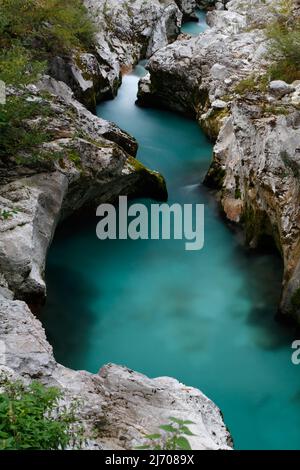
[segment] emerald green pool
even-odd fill
[[[206,18],[206,14],[205,12],[198,9],[196,10],[196,15],[198,19],[198,21],[192,22],[188,22],[183,24],[181,30],[183,33],[187,33],[193,35],[197,35],[202,32],[207,28]]]
[[[164,375],[172,376],[187,384],[199,388],[218,404],[234,438],[236,449],[300,449],[300,368],[291,364],[291,342],[294,338],[292,332],[274,321],[279,294],[282,268],[280,260],[275,253],[250,252],[243,248],[238,235],[231,231],[221,218],[213,195],[200,184],[211,160],[212,146],[194,121],[166,111],[138,108],[135,104],[138,80],[145,70],[140,64],[132,74],[126,76],[117,98],[99,106],[98,113],[101,117],[114,121],[137,138],[140,145],[138,158],[147,165],[162,172],[166,178],[170,202],[196,202],[205,204],[205,245],[203,251],[185,252],[183,241],[137,241],[125,240],[99,241],[95,236],[96,219],[89,217],[66,222],[57,233],[49,254],[47,266],[48,299],[43,315],[43,321],[57,360],[69,367],[97,372],[104,363],[112,362],[122,364],[153,377]]]

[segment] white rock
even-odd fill
[[[213,101],[212,105],[211,103],[212,108],[217,109],[223,109],[227,107],[227,103],[225,101],[218,99],[214,101]]]
[[[212,77],[217,80],[224,80],[228,74],[228,72],[226,66],[217,63],[213,65],[210,72],[211,72]]]
[[[269,87],[270,92],[279,97],[281,97],[294,91],[294,87],[281,80],[275,80],[270,82]]]

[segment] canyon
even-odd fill
[[[150,1],[84,0],[97,31],[94,52],[74,51],[73,56],[57,56],[50,62],[48,73],[28,88],[30,99],[53,111],[43,124],[44,128],[55,133],[55,138],[46,144],[47,151],[67,150],[67,155],[50,163],[33,162],[17,165],[12,161],[0,162],[0,209],[14,215],[0,221],[0,338],[4,345],[0,370],[14,379],[21,379],[26,382],[37,379],[48,385],[57,385],[64,390],[66,404],[78,398],[82,400],[80,415],[88,436],[87,449],[131,449],[136,447],[144,434],[151,433],[171,416],[194,421],[190,443],[193,449],[232,449],[233,442],[218,407],[200,391],[167,377],[151,379],[128,368],[110,364],[103,366],[97,374],[69,369],[56,362],[38,315],[47,294],[45,279],[45,264],[48,251],[58,224],[73,214],[95,209],[100,203],[114,203],[119,196],[151,198],[160,201],[168,200],[167,188],[163,176],[140,163],[136,158],[138,142],[114,123],[95,116],[96,104],[101,100],[115,97],[126,73],[142,59],[147,59],[148,74],[139,81],[138,104],[143,107],[158,106],[193,117],[215,143],[212,163],[205,179],[205,184],[217,191],[223,212],[232,223],[243,227],[248,245],[255,249],[266,235],[273,238],[282,256],[284,268],[280,312],[282,317],[298,321],[300,313],[299,181],[298,177],[300,85],[297,81],[289,85],[282,81],[272,82],[264,89],[256,88],[239,92],[239,83],[255,74],[264,76],[269,64],[266,54],[267,40],[263,27],[275,17],[281,2],[233,0],[229,2],[156,0]],[[209,29],[195,37],[180,33],[181,21],[195,19],[196,5],[206,9]],[[15,90],[8,89],[8,94],[16,94]]]
[[[277,17],[282,2],[252,0],[250,4],[240,0],[232,0],[226,4],[226,11],[210,11],[207,16],[207,21],[211,28],[199,36],[192,38],[180,37],[177,41],[154,54],[148,62],[149,75],[140,81],[139,104],[146,106],[155,102],[170,109],[192,115],[212,139],[216,140],[213,162],[205,180],[206,184],[218,189],[223,210],[229,220],[244,225],[247,243],[255,248],[264,236],[272,236],[284,260],[283,287],[279,313],[284,317],[298,319],[299,313],[298,299],[299,279],[299,182],[297,176],[299,145],[299,81],[289,85],[281,81],[274,81],[265,89],[254,87],[238,92],[238,84],[256,75],[263,78],[268,68],[267,47],[268,41],[264,28]],[[293,15],[298,16],[297,2]]]
[[[123,74],[143,57],[149,57],[157,50],[176,38],[179,33],[183,14],[190,15],[191,9],[189,2],[178,2],[182,10],[172,1],[155,1],[146,4],[140,0],[132,1],[130,7],[126,1],[87,1],[86,5],[98,31],[94,54],[77,52],[72,56],[55,57],[49,64],[48,74],[41,77],[40,81],[26,87],[27,101],[38,104],[50,114],[45,117],[37,117],[35,122],[25,122],[27,127],[38,123],[54,137],[43,146],[43,151],[58,154],[59,158],[45,161],[36,160],[29,155],[23,155],[21,164],[10,157],[1,162],[0,169],[1,184],[0,189],[1,228],[0,245],[0,309],[1,373],[13,380],[21,380],[27,383],[34,379],[46,385],[54,385],[63,389],[66,406],[79,398],[81,404],[78,419],[83,423],[87,438],[86,449],[133,449],[140,443],[144,435],[150,433],[174,414],[179,418],[192,420],[195,437],[191,435],[190,442],[193,449],[232,449],[232,440],[217,406],[197,389],[180,384],[176,379],[166,377],[150,379],[125,367],[110,364],[102,367],[98,374],[68,369],[56,362],[38,315],[47,293],[44,275],[47,253],[58,223],[80,210],[89,210],[104,202],[114,202],[119,195],[150,197],[162,201],[168,199],[164,178],[159,173],[150,170],[136,160],[137,141],[112,123],[97,117],[93,114],[96,102],[104,98],[115,96]],[[22,96],[22,92],[8,87],[7,96]]]

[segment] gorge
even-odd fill
[[[114,122],[137,138],[139,145],[138,157],[144,164],[161,172],[166,179],[170,203],[205,203],[205,246],[201,252],[184,252],[181,240],[108,240],[99,242],[95,235],[96,218],[83,219],[80,230],[65,226],[54,242],[49,255],[47,276],[48,300],[44,314],[44,324],[57,359],[66,366],[96,372],[100,363],[112,362],[126,365],[150,376],[169,375],[202,390],[220,406],[234,440],[235,449],[294,448],[298,447],[300,411],[296,397],[300,384],[298,370],[291,362],[292,331],[285,331],[282,326],[274,321],[279,297],[282,267],[279,259],[271,252],[252,253],[245,250],[238,234],[231,233],[222,220],[212,194],[198,181],[203,180],[210,163],[212,146],[194,121],[166,111],[139,108],[135,104],[139,79],[145,72],[143,65],[138,65],[131,74],[124,76],[117,98],[99,105],[98,112],[101,117]],[[64,305],[60,300],[64,294]]]
[[[300,410],[298,369],[290,362],[295,330],[274,321],[279,304],[283,318],[298,320],[298,244],[299,240],[298,203],[299,82],[265,81],[267,71],[265,24],[277,17],[281,2],[233,0],[229,2],[196,1],[86,0],[85,4],[96,28],[96,49],[56,55],[50,59],[48,73],[27,87],[28,101],[50,111],[29,121],[30,127],[41,121],[51,137],[41,148],[57,157],[50,161],[9,159],[1,163],[0,309],[1,371],[28,382],[33,379],[62,388],[67,404],[81,398],[80,420],[84,423],[90,449],[134,449],[145,434],[153,432],[171,416],[193,421],[190,444],[193,449],[231,449],[234,443],[237,449],[299,449]],[[153,200],[174,203],[205,204],[205,248],[198,252],[185,252],[176,240],[96,240],[95,206],[114,202],[122,194],[149,207]],[[196,10],[197,5],[208,10],[209,29],[204,30],[203,14]],[[8,88],[8,95],[22,99],[24,92]],[[201,390],[221,407],[222,412]],[[178,37],[183,17],[186,21]]]

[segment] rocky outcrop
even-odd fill
[[[197,7],[197,3],[196,0],[175,0],[175,1],[183,15],[183,21],[197,21],[198,19],[196,15],[195,11]]]
[[[123,0],[84,0],[85,5],[96,28],[95,46],[93,51],[76,51],[69,57],[62,56],[56,57],[50,61],[49,70],[50,75],[59,81],[63,81],[71,87],[77,99],[85,104],[90,110],[94,110],[97,101],[115,96],[121,81],[122,72],[128,70],[142,58],[148,58],[160,48],[175,40],[179,33],[182,19],[192,18],[196,5],[196,0],[154,0],[147,2],[140,0],[129,1]]]
[[[0,230],[0,269],[8,286],[18,298],[25,299],[32,306],[41,302],[45,296],[44,269],[46,254],[58,221],[84,207],[94,207],[103,201],[113,201],[120,195],[137,196],[142,195],[164,200],[167,196],[164,180],[159,174],[148,170],[134,158],[137,148],[136,141],[116,126],[94,116],[75,100],[71,91],[65,84],[46,77],[38,86],[30,86],[30,100],[40,100],[40,106],[50,106],[50,116],[43,124],[43,131],[52,135],[51,140],[43,145],[47,152],[47,158],[34,161],[27,155],[22,155],[22,165],[14,159],[8,159],[1,163],[0,210],[2,215],[4,210],[9,216],[2,218]],[[56,92],[48,98],[41,97],[40,91]]]
[[[226,8],[226,6],[229,1],[230,0],[196,0],[197,2],[198,7],[204,10],[210,11],[215,9],[218,10],[225,10]]]
[[[157,52],[149,61],[149,74],[140,82],[139,101],[142,105],[159,104],[175,110],[193,115],[210,137],[216,140],[212,165],[205,180],[207,184],[219,189],[221,203],[227,217],[232,221],[243,224],[248,242],[254,248],[265,235],[272,235],[282,255],[284,265],[281,313],[300,320],[300,224],[299,197],[299,155],[300,121],[299,105],[300,83],[287,84],[281,81],[268,83],[268,73],[269,59],[266,54],[267,40],[263,28],[278,15],[276,9],[281,2],[252,0],[251,4],[243,0],[233,0],[226,4],[227,11],[211,11],[206,15],[210,29],[195,38],[180,37],[176,42]]]
[[[87,449],[133,449],[144,442],[144,435],[157,432],[159,425],[167,423],[170,416],[193,421],[191,429],[194,434],[189,440],[193,449],[229,450],[233,447],[230,434],[224,425],[220,411],[206,396],[196,389],[180,384],[177,380],[165,377],[152,379],[126,368],[110,364],[102,367],[98,374],[91,374],[85,371],[74,371],[57,364],[53,356],[51,347],[47,341],[41,324],[30,311],[24,302],[7,299],[0,295],[0,373],[10,376],[12,380],[22,380],[26,382],[37,379],[48,386],[58,386],[64,391],[64,406],[69,406],[74,400],[79,401],[78,419],[84,427],[87,440]]]

